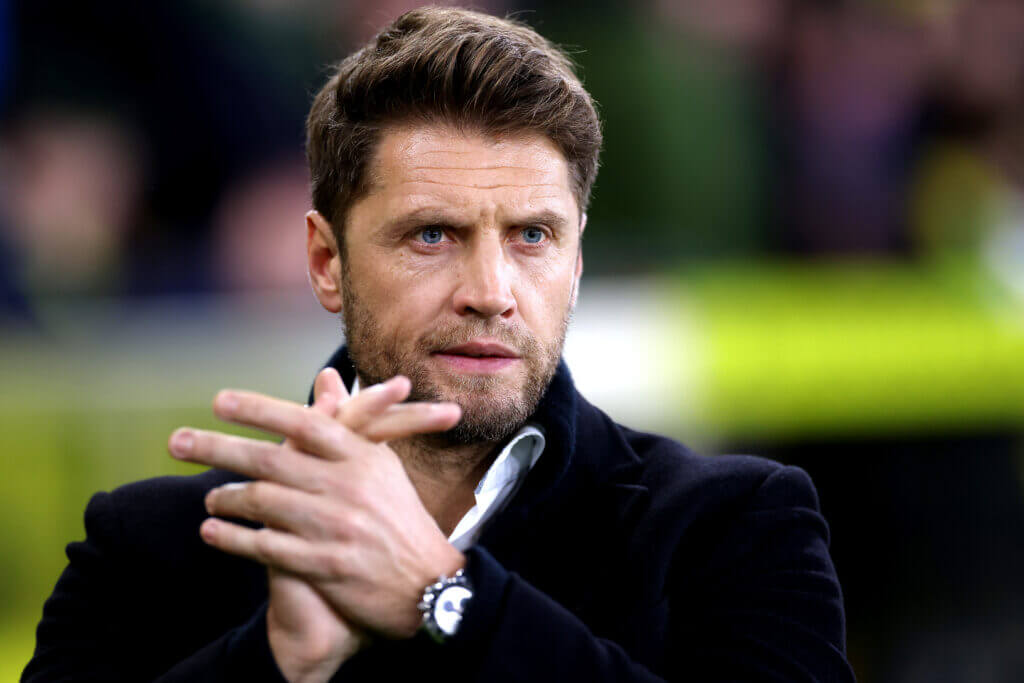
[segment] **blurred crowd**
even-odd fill
[[[476,7],[519,16],[571,50],[601,108],[608,140],[587,233],[590,272],[642,272],[694,261],[784,253],[808,256],[869,255],[911,259],[970,254],[1020,290],[1024,240],[1024,4],[1016,0],[651,0],[632,3],[487,0]],[[31,318],[31,301],[40,296],[73,294],[130,296],[305,286],[302,217],[308,205],[302,127],[308,104],[331,64],[415,2],[404,0],[183,0],[172,2],[0,0],[0,309],[8,316]]]

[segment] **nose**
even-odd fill
[[[514,275],[513,265],[509,263],[500,241],[481,240],[473,249],[467,251],[461,270],[461,277],[453,301],[456,313],[461,316],[476,316],[482,318],[500,317],[505,318],[511,317],[516,311],[516,301],[512,291],[512,282]]]

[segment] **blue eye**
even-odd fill
[[[425,228],[420,231],[420,236],[425,244],[438,244],[443,239],[444,233],[442,229],[430,227],[432,228]]]
[[[544,238],[544,232],[538,228],[526,228],[522,230],[522,236],[525,243],[532,244],[539,244]]]

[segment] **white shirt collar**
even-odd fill
[[[506,505],[518,490],[545,448],[545,435],[537,425],[527,424],[514,435],[498,455],[474,490],[475,504],[459,522],[449,537],[449,541],[460,550],[465,550],[475,543],[487,522]]]

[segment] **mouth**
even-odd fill
[[[487,374],[499,371],[518,363],[521,359],[518,353],[500,342],[489,340],[474,340],[467,343],[448,347],[431,354],[456,371],[478,374]]]

